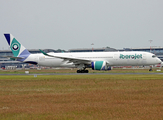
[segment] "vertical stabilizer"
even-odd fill
[[[30,53],[21,43],[16,40],[12,34],[4,34],[5,37],[10,47],[10,48],[14,55],[14,57],[26,57],[30,55]]]

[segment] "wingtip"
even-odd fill
[[[40,49],[39,49],[41,53],[44,53],[42,54],[47,55],[47,53],[46,53]]]

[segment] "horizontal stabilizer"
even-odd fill
[[[24,57],[19,57],[7,56],[2,56],[4,57],[14,59],[24,59]]]
[[[0,61],[0,63],[22,63],[19,61]]]

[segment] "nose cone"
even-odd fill
[[[159,63],[163,64],[163,63],[158,57],[157,59],[158,63]]]
[[[163,66],[163,62],[161,62],[161,66]]]

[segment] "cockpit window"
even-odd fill
[[[156,56],[157,55],[153,55],[152,58],[155,58]]]

